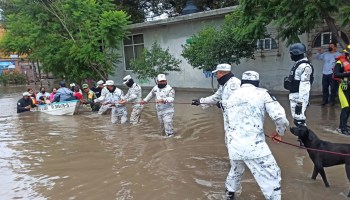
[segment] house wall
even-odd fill
[[[198,32],[204,27],[208,25],[213,25],[220,27],[224,19],[224,15],[218,15],[208,19],[199,17],[195,20],[190,16],[186,20],[186,16],[182,16],[181,23],[163,23],[158,26],[150,25],[148,26],[144,24],[136,29],[137,25],[131,28],[131,33],[135,34],[142,33],[144,37],[144,47],[149,49],[155,40],[164,48],[168,48],[171,54],[182,61],[181,65],[181,72],[169,72],[168,79],[169,84],[175,87],[190,88],[211,88],[211,78],[206,78],[202,70],[193,69],[181,55],[182,47],[190,37]],[[260,73],[261,86],[273,91],[286,91],[283,87],[283,78],[288,75],[293,63],[290,58],[289,52],[289,48],[283,41],[276,41],[278,44],[278,49],[268,50],[257,50],[255,54],[255,60],[249,59],[242,59],[239,65],[233,65],[232,70],[236,77],[241,78],[242,73],[247,70],[254,70]],[[315,79],[312,90],[316,92],[321,92],[322,68],[323,64],[322,61],[315,60],[317,49],[311,49],[311,42],[317,33],[317,30],[313,33],[300,35],[301,42],[307,45],[309,52],[308,56],[313,64],[315,71],[314,73]],[[137,81],[136,76],[130,71],[125,70],[123,59],[122,62],[117,66],[115,75],[112,78],[118,83],[122,83],[122,78],[126,75],[131,74],[133,78]],[[268,31],[273,39],[277,34],[275,28],[268,26]],[[144,86],[153,86],[155,81],[151,80],[140,84]]]

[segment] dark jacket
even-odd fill
[[[103,88],[99,87],[95,88],[97,87],[93,87],[91,88],[90,88],[95,94],[98,99],[101,95],[101,92]]]
[[[34,104],[33,103],[33,102],[31,98],[29,98],[26,100],[23,98],[21,98],[17,103],[17,113],[21,113],[23,112],[30,111],[30,109],[28,109],[24,108],[29,105],[31,105],[32,108],[37,106]]]

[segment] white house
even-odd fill
[[[163,49],[169,48],[169,52],[178,59],[182,60],[181,67],[181,72],[170,72],[168,76],[169,83],[174,87],[187,88],[211,88],[211,79],[201,70],[193,69],[181,55],[182,51],[182,45],[186,43],[186,40],[201,30],[205,26],[212,25],[220,27],[225,16],[233,11],[236,7],[228,7],[220,9],[208,11],[148,22],[133,24],[128,27],[130,34],[128,39],[124,40],[121,48],[122,62],[117,66],[115,75],[112,78],[121,84],[122,77],[129,74],[144,86],[151,86],[155,84],[153,80],[137,80],[135,74],[130,70],[129,61],[139,56],[143,48],[150,48],[154,41],[158,42]],[[259,48],[255,53],[255,60],[250,60],[243,59],[239,65],[233,65],[232,70],[236,77],[241,78],[241,74],[247,70],[254,70],[260,73],[261,86],[273,91],[285,91],[283,87],[283,78],[288,75],[293,63],[290,58],[288,47],[283,41],[276,39],[277,33],[273,27],[268,27],[268,31],[272,38],[263,38],[256,43]],[[304,34],[300,36],[301,41],[307,46],[308,51],[308,55],[315,69],[315,80],[311,90],[315,91],[321,91],[322,68],[323,62],[314,59],[316,53],[319,48],[327,49],[332,37],[326,25],[319,25],[312,33]],[[350,29],[341,31],[341,35],[345,42],[349,43]],[[342,50],[338,47],[338,51]]]

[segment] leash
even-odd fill
[[[275,138],[265,134],[265,136],[277,141],[282,143],[285,144],[296,147],[308,150],[313,151],[319,152],[332,154],[346,156],[350,156],[350,154],[346,154],[337,152],[330,151],[318,149],[305,147],[304,146],[296,145],[291,143],[285,142],[281,140]]]

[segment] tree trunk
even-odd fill
[[[32,64],[33,73],[34,77],[34,82],[36,86],[37,76],[37,72],[36,67],[34,62],[33,61],[31,62]]]
[[[337,40],[341,46],[342,48],[346,48],[346,44],[339,34],[338,30],[335,24],[335,20],[331,17],[328,15],[327,14],[324,18],[327,24],[330,29],[330,30]]]
[[[36,64],[37,62],[38,72],[40,83],[40,87],[42,87],[42,83],[41,72],[39,63],[37,60]]]

